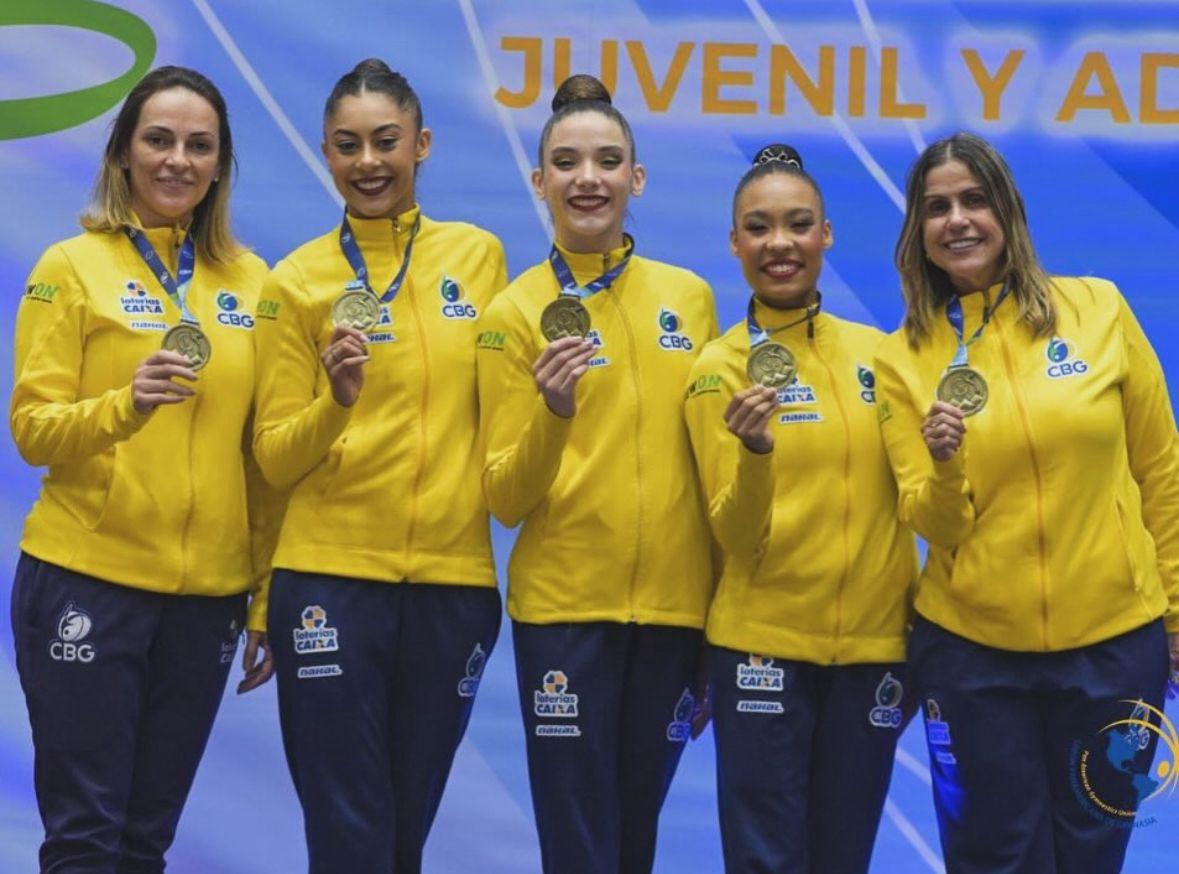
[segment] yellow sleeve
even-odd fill
[[[288,496],[287,492],[271,486],[265,479],[249,444],[253,423],[248,421],[243,446],[252,571],[247,623],[247,630],[266,632],[268,597],[272,567],[271,561],[280,532]]]
[[[1122,392],[1128,454],[1131,471],[1141,490],[1144,522],[1155,543],[1160,576],[1169,600],[1165,621],[1168,632],[1179,633],[1179,440],[1165,378],[1157,356],[1125,300],[1119,295],[1119,314],[1128,368]]]
[[[558,416],[547,407],[535,384],[532,367],[539,352],[534,346],[528,326],[515,306],[502,296],[493,301],[480,322],[476,354],[480,411],[480,436],[486,453],[483,471],[483,489],[490,510],[500,522],[509,527],[517,525],[541,502],[556,478],[572,421]]]
[[[929,404],[925,398],[915,399],[898,371],[888,360],[877,357],[875,367],[878,415],[889,460],[898,488],[898,511],[900,519],[931,544],[948,549],[956,548],[968,537],[974,527],[975,513],[970,486],[965,474],[965,457],[969,447],[969,436],[948,462],[934,462],[920,432]]]
[[[751,452],[728,429],[724,421],[724,412],[734,393],[716,370],[711,356],[702,355],[693,368],[685,399],[684,412],[698,471],[708,504],[708,516],[713,535],[727,556],[752,564],[763,550],[769,535],[774,492],[773,452],[762,454]]]
[[[294,484],[325,458],[331,446],[349,423],[351,409],[336,403],[329,389],[317,395],[317,382],[322,365],[317,340],[318,328],[309,302],[295,268],[287,262],[281,262],[268,276],[263,284],[259,309],[272,311],[274,318],[257,318],[254,335],[256,352],[255,426],[253,440],[254,455],[267,481],[275,487],[286,488]]]
[[[492,287],[495,292],[492,293],[497,294],[507,286],[508,282],[506,259],[505,253],[501,242],[498,238],[494,238],[495,244],[493,247],[492,260],[493,280]]]
[[[126,383],[94,397],[78,398],[89,317],[86,295],[66,254],[56,245],[45,253],[29,277],[16,319],[14,386],[10,404],[10,425],[16,447],[26,462],[36,466],[66,463],[93,456],[134,435],[151,417],[134,409],[131,385],[133,373],[125,374]]]

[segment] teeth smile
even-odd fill
[[[376,179],[372,180],[355,180],[352,185],[363,193],[370,194],[376,193],[384,189],[389,182],[389,179]]]
[[[953,241],[947,244],[947,248],[954,250],[961,250],[970,248],[982,242],[977,238],[971,238],[969,239]]]
[[[775,263],[764,266],[763,270],[771,276],[775,278],[786,278],[792,276],[801,269],[800,265],[789,263]]]

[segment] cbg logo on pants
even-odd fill
[[[95,656],[95,651],[92,644],[83,642],[90,632],[93,624],[89,614],[76,608],[74,602],[68,602],[58,622],[58,638],[50,643],[49,650],[51,658],[60,662],[74,662],[91,663]]]

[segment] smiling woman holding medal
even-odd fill
[[[40,853],[41,871],[160,871],[213,723],[246,616],[246,592],[254,583],[259,593],[248,608],[250,629],[264,628],[265,537],[249,536],[263,521],[266,489],[242,451],[253,394],[254,351],[249,329],[221,321],[220,314],[253,312],[266,266],[234,241],[229,222],[229,187],[235,159],[225,103],[215,86],[199,72],[162,66],[134,86],[113,123],[83,234],[49,247],[31,274],[17,319],[15,383],[9,413],[14,442],[28,463],[48,467],[40,497],[27,519],[13,591],[13,636],[36,749],[35,786],[46,833]],[[251,680],[261,680],[269,667],[264,661]]]
[[[832,234],[820,192],[793,148],[777,144],[762,149],[734,193],[731,246],[752,292],[746,318],[706,347],[691,370],[684,410],[716,540],[724,552],[723,573],[709,612],[710,671],[723,848],[727,872],[866,873],[890,778],[897,738],[912,710],[903,661],[909,592],[917,571],[914,540],[897,519],[895,487],[877,423],[871,362],[883,333],[823,312],[817,284]]]
[[[929,146],[909,173],[905,222],[895,253],[907,307],[903,328],[883,343],[876,359],[881,426],[899,488],[901,517],[929,542],[929,556],[918,585],[909,651],[911,675],[926,723],[942,843],[949,872],[1099,874],[1120,871],[1138,802],[1144,798],[1124,772],[1101,773],[1107,751],[1101,733],[1115,722],[1147,714],[1157,727],[1167,678],[1169,630],[1173,664],[1179,656],[1179,444],[1162,369],[1137,321],[1114,285],[1102,279],[1048,277],[1037,263],[1021,198],[1002,156],[981,138],[963,132]],[[1158,735],[1149,735],[1120,769],[1148,768]],[[1085,762],[1080,752],[1095,745],[1099,754]],[[1107,792],[1100,807],[1088,791]]]
[[[269,626],[277,674],[282,733],[290,770],[303,808],[311,872],[411,874],[420,870],[423,847],[470,713],[483,668],[497,637],[502,609],[492,559],[488,515],[481,491],[475,359],[475,318],[507,281],[502,245],[492,234],[465,223],[432,221],[416,204],[415,175],[431,149],[419,99],[404,77],[378,60],[365,60],[338,81],[325,105],[323,153],[347,209],[338,226],[294,251],[276,266],[264,288],[257,337],[259,368],[255,447],[263,472],[277,485],[293,487],[275,556]]]
[[[543,130],[533,185],[551,211],[557,238],[546,260],[526,271],[489,307],[480,324],[478,367],[483,439],[488,449],[483,484],[492,512],[509,527],[524,522],[509,564],[509,599],[534,806],[545,872],[649,872],[653,863],[658,815],[690,729],[703,622],[712,586],[709,537],[680,408],[681,389],[699,349],[717,331],[711,291],[695,274],[637,255],[635,240],[622,232],[628,199],[641,193],[646,179],[629,126],[598,79],[582,75],[566,80],[553,100],[554,113]]]

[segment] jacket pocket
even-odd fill
[[[1135,544],[1140,542],[1141,538],[1133,535],[1137,533],[1127,519],[1127,511],[1120,497],[1115,495],[1113,499],[1115,521],[1117,525],[1117,532],[1133,590],[1137,593],[1141,591],[1143,584],[1141,569],[1135,555]]]

